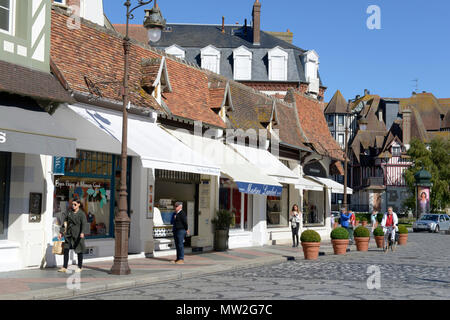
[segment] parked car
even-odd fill
[[[439,232],[442,230],[450,230],[450,217],[445,214],[426,214],[420,218],[420,219],[413,223],[412,227],[414,232],[423,231],[435,232]]]

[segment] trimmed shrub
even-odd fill
[[[383,213],[379,213],[377,216],[376,221],[377,219],[378,223],[381,223],[384,215]]]
[[[365,217],[362,217],[361,220],[361,222],[365,221],[366,222],[369,220]]]
[[[312,230],[307,230],[301,233],[301,242],[321,242],[321,238],[319,234],[316,231]]]
[[[349,233],[346,228],[341,227],[339,227],[335,229],[331,232],[330,238],[335,240],[348,239],[349,237]]]
[[[359,226],[361,227],[357,227],[354,231],[354,237],[370,237],[370,231],[365,227]]]
[[[398,229],[399,229],[398,233],[401,234],[408,234],[408,230],[407,227],[406,227],[403,225],[399,225]]]
[[[384,236],[383,228],[381,227],[377,227],[374,231],[374,233],[373,231],[374,236]]]

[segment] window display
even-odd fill
[[[86,237],[113,237],[114,225],[113,219],[118,210],[117,206],[118,192],[120,185],[120,158],[110,154],[95,152],[82,151],[78,150],[76,158],[64,158],[64,169],[61,176],[55,176],[55,185],[54,216],[61,222],[62,216],[70,209],[70,202],[74,197],[78,197],[81,201],[82,205],[82,209],[86,214],[88,225],[87,230],[84,230]]]
[[[285,227],[289,225],[289,211],[288,202],[289,204],[288,187],[283,185],[282,197],[270,196],[267,197],[267,223],[268,227]]]

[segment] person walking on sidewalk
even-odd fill
[[[350,234],[350,226],[351,222],[350,222],[352,215],[350,211],[348,212],[346,212],[346,208],[342,208],[341,210],[340,221],[341,226],[346,229],[349,233],[349,239],[351,239]]]
[[[72,199],[72,207],[69,211],[63,218],[63,222],[58,239],[61,239],[63,235],[65,239],[64,244],[64,263],[62,268],[57,271],[65,273],[68,267],[69,251],[72,249],[78,254],[78,267],[75,272],[81,272],[83,263],[83,253],[86,249],[84,229],[86,231],[87,221],[85,213],[81,208],[81,201],[77,198]]]
[[[184,264],[184,240],[187,234],[189,237],[189,231],[187,219],[187,214],[183,210],[183,202],[175,202],[175,211],[172,217],[172,221],[174,238],[175,242],[177,257],[175,261],[172,261],[172,263],[179,264]]]
[[[299,210],[298,205],[295,204],[292,209],[291,213],[290,214],[291,226],[293,242],[293,247],[298,247],[299,245],[299,232],[301,220],[301,214]]]
[[[377,211],[373,210],[371,216],[371,222],[372,226],[371,231],[373,233],[376,226],[377,220],[377,213],[378,215]]]

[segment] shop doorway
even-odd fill
[[[11,153],[0,152],[0,240],[7,239],[8,219],[9,209],[9,195],[10,173],[11,157]]]

